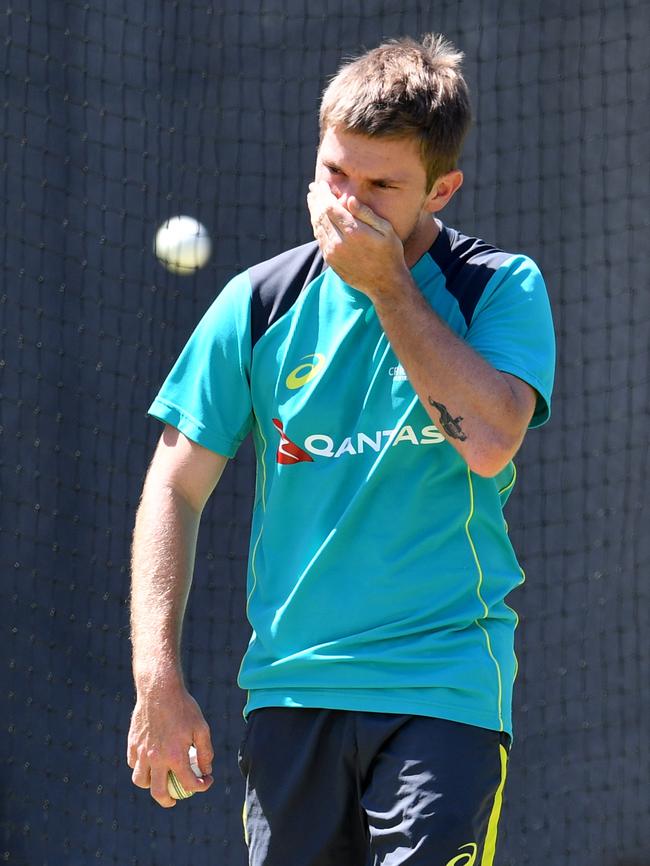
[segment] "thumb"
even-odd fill
[[[193,739],[197,752],[197,762],[202,773],[207,774],[212,774],[212,763],[214,755],[211,740],[209,728],[206,723],[205,727],[201,726],[193,735]]]
[[[347,201],[348,210],[357,218],[379,232],[385,234],[390,226],[388,222],[380,217],[368,206],[359,201],[355,196],[350,196]]]

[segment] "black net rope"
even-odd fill
[[[31,866],[192,863],[243,866],[246,856],[241,828],[242,783],[236,764],[243,698],[234,682],[248,637],[244,585],[254,467],[249,442],[230,464],[204,515],[185,635],[187,680],[213,728],[216,782],[211,792],[164,812],[131,783],[124,752],[133,696],[128,635],[129,543],[142,480],[160,429],[145,411],[196,322],[229,277],[255,262],[311,238],[305,198],[315,156],[318,94],[342,58],[392,37],[442,31],[464,51],[476,118],[464,155],[465,186],[444,217],[449,224],[537,260],[547,280],[557,326],[559,360],[552,422],[529,436],[517,460],[519,480],[506,516],[528,580],[510,601],[520,614],[515,712],[516,737],[500,835],[501,866],[646,866],[650,859],[650,803],[648,542],[648,253],[648,2],[584,0],[574,4],[465,0],[427,4],[410,0],[221,2],[61,2],[16,0],[2,12],[2,284],[0,288],[0,592],[4,614],[1,862]],[[151,248],[159,224],[176,214],[189,214],[206,225],[214,244],[211,262],[194,276],[177,277],[158,265]]]

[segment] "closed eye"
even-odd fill
[[[375,188],[381,190],[387,190],[398,189],[398,186],[392,183],[389,180],[378,179],[367,181]],[[329,174],[341,177],[346,177],[345,173],[338,165],[331,163],[323,162],[323,166],[327,170]]]

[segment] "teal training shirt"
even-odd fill
[[[253,630],[238,681],[249,692],[245,712],[264,706],[317,707],[430,715],[511,733],[511,698],[516,669],[513,636],[518,617],[503,599],[524,579],[508,537],[502,509],[516,478],[512,462],[493,479],[477,476],[437,429],[412,388],[379,323],[370,300],[325,267],[315,242],[289,251],[234,278],[219,295],[194,332],[149,411],[204,447],[231,458],[251,431],[258,461],[247,579],[247,614]],[[516,375],[537,389],[538,399],[531,427],[548,420],[554,369],[554,339],[549,301],[539,270],[527,256],[509,254],[444,226],[430,250],[412,268],[413,277],[436,313],[496,369]]]

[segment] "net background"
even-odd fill
[[[210,793],[164,812],[132,785],[123,755],[132,703],[128,634],[128,547],[142,479],[160,429],[144,412],[200,315],[229,276],[259,260],[311,238],[304,200],[316,146],[316,105],[321,88],[343,57],[396,35],[443,31],[464,51],[476,118],[464,156],[465,186],[444,215],[446,223],[536,258],[546,276],[556,320],[560,356],[552,422],[529,436],[518,459],[519,482],[506,516],[528,580],[512,600],[521,617],[515,708],[516,736],[501,829],[501,865],[648,866],[650,813],[647,482],[648,478],[648,39],[650,10],[648,2],[511,3],[470,0],[435,4],[370,0],[355,5],[329,0],[317,9],[306,2],[70,2],[16,0],[3,16],[2,231],[3,284],[0,299],[0,554],[6,647],[2,668],[3,836],[0,859],[15,864],[238,864],[246,862],[240,823],[242,786],[236,765],[243,699],[234,682],[246,641],[244,580],[254,468],[248,444],[230,465],[204,515],[185,639],[187,680],[213,727],[216,783]],[[173,277],[156,264],[150,249],[157,224],[178,212],[203,220],[216,242],[209,267],[190,279]]]

